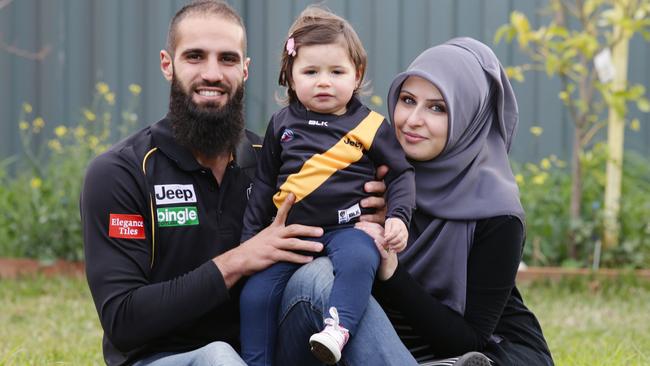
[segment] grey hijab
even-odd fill
[[[389,116],[392,118],[403,82],[410,76],[419,76],[429,81],[439,89],[446,103],[448,115],[448,135],[446,144],[440,155],[428,161],[410,161],[415,168],[416,188],[416,208],[410,230],[409,246],[399,256],[400,264],[433,296],[460,314],[464,314],[466,293],[467,262],[477,220],[503,215],[514,215],[524,222],[524,212],[519,200],[519,192],[507,157],[518,121],[518,110],[514,94],[503,68],[490,48],[480,42],[470,38],[455,38],[441,45],[426,50],[414,60],[406,71],[396,76],[389,90],[388,99]]]

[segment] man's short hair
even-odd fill
[[[178,41],[177,34],[178,25],[182,20],[191,15],[217,15],[234,22],[242,28],[243,32],[242,49],[243,47],[243,56],[246,57],[247,40],[245,27],[241,17],[230,5],[220,0],[195,0],[184,6],[175,14],[170,23],[167,37],[166,50],[173,56]]]

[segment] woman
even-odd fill
[[[383,248],[378,224],[360,223],[359,227],[372,234],[381,250],[382,259],[374,294],[387,312],[401,339],[419,362],[465,354],[456,364],[471,365],[489,365],[489,360],[498,365],[552,365],[553,361],[537,320],[524,304],[514,283],[525,236],[524,212],[518,197],[518,190],[507,157],[518,120],[517,104],[511,86],[497,58],[487,46],[471,38],[458,38],[427,50],[414,60],[408,70],[395,77],[388,95],[388,105],[398,139],[416,172],[416,209],[410,227],[409,245],[399,256]]]

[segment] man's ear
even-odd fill
[[[171,55],[165,50],[161,50],[160,53],[160,64],[161,70],[163,75],[167,81],[171,81],[173,77],[173,59]]]
[[[244,60],[243,69],[243,79],[245,82],[248,78],[249,74],[249,70],[248,70],[250,63],[251,59],[248,57]]]

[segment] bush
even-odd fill
[[[553,156],[543,159],[537,164],[513,164],[527,218],[527,242],[524,251],[524,260],[527,264],[538,265],[557,265],[577,267],[590,267],[598,253],[596,246],[600,243],[603,230],[603,204],[607,150],[606,143],[598,143],[581,157],[584,192],[582,207],[582,221],[572,223],[569,218],[570,186],[570,174],[566,163]],[[620,244],[614,248],[602,248],[602,254],[599,258],[601,267],[614,267],[645,268],[650,267],[650,161],[634,152],[627,150],[623,165],[623,180],[620,216],[621,227]],[[567,251],[568,235],[573,227],[578,251],[579,262],[569,260]]]
[[[32,118],[32,107],[28,104],[23,105],[19,127],[23,155],[21,159],[15,157],[4,161],[0,167],[0,206],[2,210],[0,217],[0,255],[4,256],[37,258],[45,260],[60,258],[70,260],[81,260],[84,256],[78,203],[85,169],[91,159],[108,148],[111,142],[128,134],[137,124],[137,115],[133,112],[137,106],[140,87],[134,84],[129,87],[131,95],[127,108],[122,114],[122,120],[112,133],[113,117],[112,111],[116,98],[106,83],[98,83],[91,108],[82,110],[80,121],[75,125],[68,126],[60,125],[51,129],[51,138],[45,136],[46,122],[40,117]],[[16,174],[6,173],[11,166]]]

